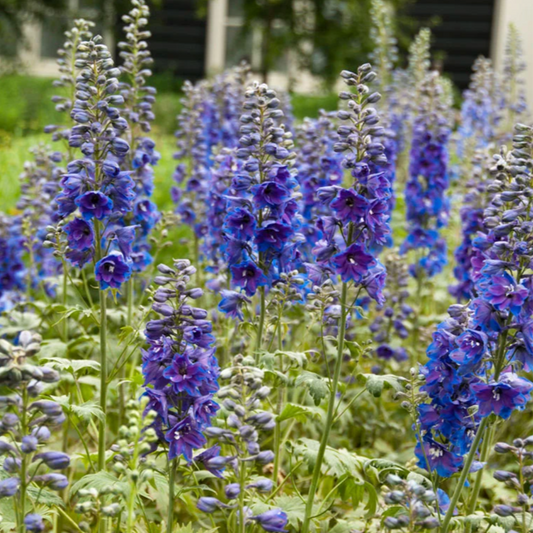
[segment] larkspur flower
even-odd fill
[[[154,280],[159,287],[154,296],[153,310],[162,317],[148,322],[145,332],[149,346],[143,353],[143,373],[145,380],[144,386],[149,400],[147,411],[152,410],[158,414],[153,425],[161,442],[168,442],[170,459],[183,455],[188,462],[192,460],[194,450],[202,447],[207,442],[203,434],[219,406],[211,400],[218,387],[217,381],[219,370],[212,345],[215,339],[210,335],[211,328],[205,311],[189,304],[190,299],[200,297],[203,291],[186,287],[195,270],[187,260],[177,260],[173,269],[160,264],[159,269],[162,275]]]
[[[404,322],[412,315],[413,310],[406,301],[409,296],[408,285],[408,274],[407,267],[401,257],[397,253],[393,252],[385,256],[384,266],[386,271],[386,278],[387,282],[383,291],[383,302],[376,299],[378,303],[376,317],[370,327],[376,347],[375,352],[378,358],[385,360],[394,360],[401,362],[408,358],[408,354],[398,341],[404,339],[409,335]]]
[[[95,268],[95,278],[100,283],[100,287],[103,291],[108,288],[119,289],[125,281],[127,281],[131,276],[131,266],[124,260],[124,256],[117,252],[112,252],[112,253],[104,257],[97,262]]]
[[[522,269],[533,254],[530,237],[531,211],[523,208],[522,192],[529,190],[531,179],[529,164],[532,158],[533,132],[529,126],[516,125],[513,149],[505,156],[496,155],[491,170],[494,180],[487,186],[492,195],[483,213],[482,229],[473,242],[478,260],[472,263],[472,279],[475,283],[474,292],[478,296],[466,306],[454,305],[449,308],[450,317],[438,327],[428,351],[429,362],[421,369],[426,381],[421,389],[429,395],[431,409],[419,410],[419,422],[424,433],[423,442],[433,439],[455,456],[459,469],[464,463],[472,465],[476,449],[471,445],[486,437],[492,419],[487,416],[492,414],[508,420],[514,410],[522,410],[529,399],[533,384],[516,373],[527,364],[528,323],[531,311],[530,293],[531,276]],[[462,485],[468,473],[463,469],[458,487]]]
[[[75,83],[75,99],[69,113],[76,125],[70,129],[68,137],[69,146],[72,150],[79,148],[84,158],[70,161],[60,183],[60,189],[55,199],[57,206],[57,216],[63,220],[78,209],[84,220],[90,221],[95,243],[93,250],[85,239],[83,247],[78,246],[73,237],[73,224],[80,226],[79,222],[68,221],[66,237],[70,249],[67,256],[72,263],[81,267],[94,257],[100,267],[98,275],[102,277],[103,257],[107,251],[105,244],[105,227],[133,211],[134,185],[129,172],[121,170],[120,163],[129,152],[129,144],[119,136],[129,127],[127,121],[121,116],[116,105],[124,104],[124,96],[117,94],[119,70],[115,68],[107,48],[101,44],[101,37],[95,37],[89,40],[79,41],[76,53],[76,68],[85,69],[88,74]],[[102,286],[118,288],[129,276],[123,268],[131,259],[124,255],[116,270],[123,272],[110,283],[106,280]],[[129,265],[126,271],[131,272]]]
[[[244,92],[244,113],[241,118],[239,148],[235,151],[240,162],[232,179],[232,183],[225,197],[227,208],[223,229],[225,242],[223,247],[224,261],[228,264],[232,287],[239,288],[250,298],[259,290],[261,294],[260,316],[265,313],[265,295],[281,276],[299,264],[298,244],[305,239],[300,232],[300,220],[297,203],[293,197],[293,191],[298,184],[291,166],[294,158],[292,136],[281,122],[283,115],[276,93],[263,84],[255,84]],[[261,117],[258,123],[252,118],[257,114]],[[257,339],[262,338],[262,332],[258,331]],[[226,308],[231,313],[234,309],[230,306]],[[259,320],[259,329],[264,322]],[[226,304],[219,308],[225,310]]]
[[[26,494],[30,490],[60,491],[68,486],[68,477],[56,472],[45,472],[48,470],[64,470],[70,466],[70,458],[68,454],[58,451],[46,450],[44,444],[49,438],[52,431],[57,431],[66,418],[60,404],[42,395],[46,384],[58,383],[60,377],[58,372],[46,365],[40,365],[37,361],[40,350],[41,336],[27,331],[21,331],[14,345],[4,339],[0,339],[0,365],[3,371],[0,380],[2,387],[10,391],[10,396],[3,396],[0,402],[0,433],[2,437],[0,448],[0,454],[6,455],[3,459],[3,466],[8,477],[0,482],[0,498],[10,498],[15,509],[24,509],[28,502]],[[14,513],[16,529],[40,532],[45,530],[42,518],[39,514]]]
[[[530,394],[533,389],[533,384],[528,380],[511,373],[505,372],[501,377],[498,382],[485,383],[481,382],[472,384],[472,389],[475,393],[479,404],[479,412],[482,417],[487,416],[494,413],[504,419],[509,418],[513,411],[517,409],[524,409],[525,405],[530,398]]]
[[[414,123],[412,144],[410,152],[409,179],[407,183],[405,196],[407,205],[408,236],[399,250],[404,254],[411,250],[418,250],[419,256],[410,268],[411,275],[419,279],[425,276],[431,277],[440,272],[446,261],[446,243],[437,231],[446,224],[448,219],[449,205],[446,193],[449,184],[447,147],[450,131],[446,110],[442,102],[442,91],[437,72],[432,72],[427,75],[424,81],[421,106]]]

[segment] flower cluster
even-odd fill
[[[126,41],[118,43],[123,64],[120,70],[127,80],[119,84],[120,93],[124,99],[124,108],[122,112],[130,127],[122,133],[131,147],[123,162],[124,170],[132,170],[131,177],[135,184],[136,195],[132,212],[127,214],[121,222],[120,226],[137,225],[136,237],[130,255],[133,271],[142,271],[153,261],[149,253],[150,246],[147,241],[148,235],[160,218],[157,206],[150,200],[154,187],[153,183],[154,173],[153,166],[157,164],[160,155],[155,149],[155,142],[143,134],[149,133],[155,116],[152,110],[155,99],[156,89],[147,85],[147,79],[151,74],[150,66],[153,62],[146,41],[151,33],[145,29],[150,12],[144,0],[134,0],[132,10],[122,18],[125,23]]]
[[[140,401],[132,399],[126,404],[125,419],[127,423],[119,428],[119,437],[116,443],[110,447],[113,454],[111,461],[111,468],[116,480],[99,488],[83,489],[77,491],[78,501],[75,507],[75,513],[83,515],[84,520],[79,527],[84,531],[90,531],[102,517],[116,521],[112,526],[117,529],[121,529],[121,521],[125,520],[125,531],[132,531],[136,522],[135,501],[139,496],[140,492],[146,490],[149,482],[153,477],[155,465],[147,455],[151,450],[152,444],[158,440],[156,433],[152,428],[145,429],[147,425],[152,424],[158,414],[150,410],[143,418],[143,414],[149,401],[148,397],[144,396]],[[127,484],[128,490],[122,488]]]
[[[385,482],[391,490],[383,495],[386,504],[399,510],[392,516],[384,517],[383,524],[387,529],[392,530],[407,528],[412,532],[416,527],[425,530],[439,528],[440,522],[438,517],[440,512],[446,511],[449,505],[449,498],[441,489],[436,493],[413,479],[404,480],[397,475],[389,474]]]
[[[110,54],[98,36],[79,44],[76,56],[76,64],[81,70],[76,83],[76,98],[70,115],[77,124],[70,130],[69,145],[80,149],[84,158],[69,162],[66,173],[61,180],[61,189],[56,198],[58,217],[64,219],[78,210],[80,216],[71,219],[63,228],[68,245],[66,256],[71,263],[81,268],[89,261],[96,260],[95,274],[102,290],[109,288],[118,289],[131,275],[130,255],[132,251],[132,226],[114,230],[112,223],[133,210],[134,184],[129,171],[121,171],[121,163],[129,150],[129,144],[120,136],[128,127],[127,121],[121,117],[117,106],[124,103],[123,95],[117,94],[119,86],[117,77],[121,72],[114,67]],[[107,253],[111,246],[117,248]]]
[[[427,353],[430,361],[422,368],[426,379],[425,389],[431,399],[431,405],[420,406],[420,418],[422,426],[426,431],[423,444],[419,443],[417,453],[421,465],[436,469],[440,476],[449,476],[463,465],[463,455],[469,450],[474,434],[478,440],[488,424],[487,417],[492,414],[505,419],[509,418],[513,411],[524,408],[533,389],[532,383],[516,374],[516,370],[533,368],[531,333],[532,329],[530,288],[532,280],[526,269],[533,251],[531,236],[531,214],[527,199],[530,192],[533,131],[530,127],[517,125],[513,141],[513,149],[505,157],[497,156],[492,171],[495,180],[487,187],[493,196],[484,213],[483,225],[486,231],[479,233],[473,243],[478,252],[472,273],[477,297],[467,306],[451,306],[449,318],[439,326]]]
[[[30,263],[31,273],[28,273],[29,284],[35,287],[42,281],[59,273],[61,263],[55,256],[52,249],[44,245],[47,234],[47,227],[57,223],[57,216],[55,211],[54,198],[57,193],[60,177],[62,170],[58,165],[63,161],[63,156],[60,152],[52,151],[41,145],[31,150],[34,160],[26,162],[24,166],[24,172],[20,175],[21,187],[21,196],[16,206],[22,213],[22,223],[25,240],[25,246],[30,257]],[[49,293],[53,288],[47,284],[46,288]]]
[[[240,147],[237,151],[237,156],[244,160],[241,171],[232,180],[232,196],[227,195],[228,211],[224,221],[224,230],[226,239],[225,256],[230,269],[233,286],[242,289],[247,296],[253,296],[259,287],[270,285],[283,272],[291,269],[298,259],[297,242],[304,239],[297,231],[299,226],[298,205],[291,193],[298,183],[289,168],[294,155],[291,151],[293,145],[292,136],[279,121],[284,114],[279,108],[280,102],[275,92],[263,84],[255,84],[245,92],[244,113],[241,118],[241,130]]]
[[[295,164],[298,171],[297,176],[300,185],[302,197],[301,204],[301,212],[305,222],[302,231],[309,247],[313,246],[317,239],[316,218],[330,214],[329,210],[319,201],[318,190],[323,187],[332,186],[341,186],[343,177],[343,170],[341,166],[342,155],[332,149],[339,138],[336,129],[336,112],[327,113],[321,110],[317,119],[306,119],[297,130],[297,139],[299,147]]]
[[[376,356],[385,361],[393,359],[399,362],[404,361],[409,357],[404,347],[398,344],[397,339],[405,339],[410,335],[404,323],[414,311],[406,302],[409,297],[408,284],[409,278],[407,268],[401,257],[396,253],[388,253],[385,258],[384,263],[387,273],[387,280],[385,289],[383,293],[385,300],[384,304],[377,306],[378,313],[370,327],[373,334],[373,339],[376,346],[375,351]]]
[[[223,149],[213,157],[213,165],[210,172],[209,183],[209,190],[207,198],[207,210],[205,215],[209,230],[205,235],[204,250],[209,269],[218,274],[222,273],[228,268],[225,260],[224,247],[226,242],[224,228],[224,222],[227,212],[227,195],[231,196],[231,187],[234,175],[239,174],[242,165],[241,160],[236,157],[235,149]]]
[[[458,284],[450,287],[450,292],[458,301],[467,300],[475,296],[475,285],[473,277],[473,265],[480,256],[482,252],[473,245],[479,233],[484,231],[483,216],[484,211],[487,206],[490,196],[487,190],[490,180],[489,170],[491,162],[487,153],[483,150],[478,150],[474,155],[470,170],[471,176],[466,185],[468,192],[464,195],[463,204],[460,211],[462,239],[461,243],[454,252],[454,256],[456,264],[453,271]]]
[[[20,292],[23,291],[26,285],[26,279],[27,270],[23,260],[25,238],[22,231],[22,220],[20,216],[11,216],[0,213],[0,311],[10,310],[13,306],[21,297]]]
[[[334,146],[334,151],[344,153],[342,167],[350,170],[353,180],[351,187],[331,186],[319,188],[318,195],[321,201],[328,206],[332,215],[323,217],[316,223],[321,236],[313,251],[318,267],[334,273],[345,283],[351,282],[367,291],[370,296],[378,301],[383,302],[382,290],[385,282],[385,271],[374,256],[374,252],[386,243],[390,233],[388,200],[391,194],[391,188],[385,173],[378,168],[386,163],[385,147],[379,140],[385,130],[378,125],[379,119],[377,111],[370,105],[379,101],[379,93],[371,92],[366,84],[373,81],[376,76],[370,64],[359,67],[357,73],[343,71],[342,76],[347,85],[356,89],[355,93],[344,91],[340,93],[340,98],[347,103],[347,109],[338,112],[339,119],[346,122],[338,128],[339,140]]]
[[[457,152],[459,156],[469,158],[471,151],[470,147],[477,148],[482,148],[486,146],[495,138],[498,131],[498,124],[501,118],[498,99],[500,93],[499,80],[493,70],[491,60],[479,56],[472,67],[473,71],[468,89],[464,92],[461,113],[460,127],[458,129],[458,148]]]
[[[38,497],[32,501],[34,508],[39,502],[40,495],[44,496],[47,491],[60,491],[68,486],[68,477],[58,472],[68,468],[71,460],[67,454],[59,451],[48,451],[43,448],[53,432],[64,422],[65,418],[61,405],[54,401],[42,398],[46,384],[57,382],[60,374],[50,368],[33,364],[32,358],[39,353],[41,337],[28,331],[22,331],[19,336],[16,345],[12,345],[4,339],[0,340],[0,384],[12,392],[8,395],[0,397],[0,403],[3,413],[0,423],[0,454],[4,456],[3,469],[10,476],[0,481],[0,498],[12,498],[18,528],[22,531],[42,532],[45,528],[42,516],[33,512],[29,512],[28,491],[38,485]]]
[[[526,115],[528,110],[525,89],[525,82],[524,73],[526,69],[526,65],[523,56],[522,39],[516,27],[512,23],[509,27],[505,48],[503,67],[501,108],[506,115],[507,123],[506,129],[510,132],[511,129],[518,120]]]
[[[73,28],[65,33],[66,40],[62,48],[58,49],[58,69],[61,75],[59,79],[53,82],[54,87],[61,89],[63,94],[53,96],[52,100],[55,104],[56,111],[69,114],[74,104],[78,70],[79,65],[76,64],[76,56],[79,44],[92,38],[91,29],[95,23],[81,19],[75,19]],[[68,140],[70,136],[70,123],[69,126],[65,125],[49,125],[45,127],[45,132],[51,134],[53,141],[65,141],[68,145]],[[71,160],[72,150],[69,146],[68,151],[67,162]]]
[[[177,204],[176,212],[184,223],[193,228],[196,241],[202,239],[207,229],[204,215],[207,207],[206,200],[209,188],[208,180],[211,152],[208,123],[205,119],[210,112],[211,103],[206,93],[206,88],[204,84],[193,84],[187,81],[183,87],[184,96],[181,100],[182,109],[178,117],[178,128],[175,134],[177,141],[177,151],[173,157],[180,161],[174,172],[173,177],[178,186],[174,186],[171,191],[173,201]],[[197,249],[195,259],[199,260],[199,253]]]
[[[398,49],[392,21],[393,17],[393,13],[390,5],[382,0],[372,0],[371,5],[370,14],[372,21],[372,25],[370,29],[370,37],[374,45],[373,50],[369,57],[377,73],[380,80],[382,91],[386,88],[390,82],[391,73],[398,58]]]
[[[261,450],[259,442],[259,433],[273,430],[275,426],[274,416],[269,412],[261,409],[262,402],[270,395],[270,388],[263,384],[264,375],[263,371],[255,367],[252,361],[238,355],[235,359],[233,365],[222,372],[221,379],[231,380],[229,384],[220,389],[218,396],[222,400],[221,423],[222,427],[212,427],[207,429],[206,433],[218,441],[218,445],[214,447],[218,453],[214,455],[213,448],[195,457],[195,461],[222,478],[231,482],[224,487],[225,503],[214,497],[201,497],[198,501],[198,507],[202,512],[212,513],[220,509],[238,509],[236,519],[238,523],[243,520],[248,524],[258,523],[265,531],[283,533],[287,524],[287,515],[280,509],[271,509],[255,515],[249,506],[256,496],[270,494],[275,484],[271,479],[254,475],[255,468],[271,464],[276,454],[269,450]],[[231,450],[228,456],[217,455],[223,446]],[[229,471],[222,475],[227,466]]]
[[[187,461],[191,460],[193,450],[203,447],[206,442],[203,432],[209,425],[218,408],[212,397],[218,389],[218,378],[219,370],[213,345],[216,340],[211,333],[212,327],[205,310],[190,305],[189,301],[200,298],[204,292],[198,288],[188,288],[189,280],[196,270],[188,260],[176,260],[173,268],[162,265],[157,266],[161,274],[154,279],[159,287],[153,295],[153,311],[162,317],[148,322],[145,333],[150,348],[143,350],[143,369],[145,393],[149,399],[146,411],[156,411],[157,417],[153,425],[161,442],[168,443],[168,455],[170,459],[182,455]]]
[[[511,445],[503,442],[495,444],[494,450],[498,453],[507,456],[511,456],[518,469],[517,473],[513,470],[496,470],[493,474],[494,478],[516,494],[516,500],[512,504],[508,503],[499,504],[494,507],[494,512],[501,517],[511,517],[517,530],[523,529],[524,525],[532,523],[533,517],[533,503],[531,495],[531,486],[533,482],[533,466],[531,463],[532,454],[530,448],[533,444],[533,437],[531,436],[524,439],[515,439]]]
[[[425,276],[431,277],[440,272],[446,262],[446,242],[439,234],[439,229],[447,224],[449,213],[449,200],[445,197],[449,184],[447,146],[450,134],[449,124],[441,100],[442,91],[438,73],[432,71],[424,81],[422,92],[422,103],[414,123],[413,136],[410,154],[409,177],[405,193],[407,209],[408,235],[401,247],[400,253],[404,254],[412,250],[418,252],[415,261],[410,267],[411,276],[419,279]]]

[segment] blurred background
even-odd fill
[[[175,115],[179,110],[179,90],[184,79],[195,80],[221,71],[245,59],[251,64],[258,78],[294,93],[293,104],[296,117],[314,115],[319,108],[335,109],[337,100],[333,87],[341,69],[353,69],[367,61],[370,51],[370,0],[153,0],[150,47],[155,61],[154,84],[159,92],[156,127],[168,134],[175,129]],[[57,75],[55,58],[73,19],[81,17],[93,20],[110,48],[122,37],[120,16],[128,10],[129,0],[0,0],[0,143],[11,136],[41,131],[42,125],[53,121],[54,111],[50,98],[54,91],[50,81]],[[406,49],[413,35],[424,25],[432,29],[433,66],[449,75],[459,92],[467,87],[473,61],[478,55],[492,56],[498,69],[503,53],[506,30],[510,22],[515,23],[523,38],[526,62],[533,63],[533,0],[390,0],[400,52],[399,63],[404,62]],[[533,79],[529,96],[533,102]]]

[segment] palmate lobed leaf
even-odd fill
[[[305,386],[313,399],[316,406],[318,406],[321,402],[329,393],[329,389],[327,380],[321,376],[315,373],[307,371],[302,371],[296,379],[295,386]]]
[[[362,477],[363,467],[367,459],[356,455],[344,449],[336,449],[327,445],[322,466],[322,471],[324,475],[331,475],[339,478],[348,473],[354,476],[358,474]],[[315,440],[304,438],[300,438],[293,447],[295,454],[301,456],[307,464],[309,471],[313,470],[316,463],[316,459],[320,443]]]
[[[407,381],[407,379],[402,377],[391,374],[380,375],[372,374],[359,374],[356,379],[362,384],[364,384],[369,393],[376,397],[380,397],[382,394],[384,389],[392,389],[398,392],[403,391],[403,386]]]
[[[69,397],[64,395],[65,396],[51,396],[52,400],[53,400],[60,404],[67,413],[71,413],[77,416],[81,420],[88,422],[92,419],[95,418],[99,420],[103,420],[104,414],[99,405],[96,401],[90,400],[80,405],[71,402]]]
[[[68,359],[57,357],[46,357],[42,359],[43,362],[47,362],[52,368],[56,368],[58,370],[68,371],[72,374],[76,375],[80,370],[89,369],[99,372],[100,368],[100,363],[96,361],[91,360],[79,359]]]
[[[128,483],[120,481],[112,474],[104,471],[101,471],[93,474],[88,474],[84,476],[71,487],[70,491],[70,495],[74,495],[81,489],[94,488],[100,492],[101,490],[110,486],[119,487],[126,496],[130,493],[130,486]]]
[[[17,311],[10,311],[9,314],[0,317],[0,331],[3,336],[13,336],[24,330],[38,330],[41,324],[41,319],[35,314],[26,312],[22,313]]]
[[[316,408],[314,409],[310,407],[287,403],[282,411],[276,418],[277,422],[282,422],[291,419],[295,419],[299,422],[305,422],[309,418],[322,418],[323,414],[321,410]]]

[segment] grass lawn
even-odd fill
[[[24,161],[31,160],[32,156],[29,150],[40,143],[44,143],[50,147],[59,148],[50,142],[50,136],[43,134],[34,134],[29,136],[15,137],[5,136],[0,145],[0,211],[11,212],[14,208],[20,192],[19,177],[23,169]],[[169,190],[172,184],[172,176],[176,162],[173,158],[175,140],[173,136],[155,132],[154,137],[162,157],[160,163],[155,169],[155,183],[154,200],[162,210],[171,209],[172,205],[169,194]]]

